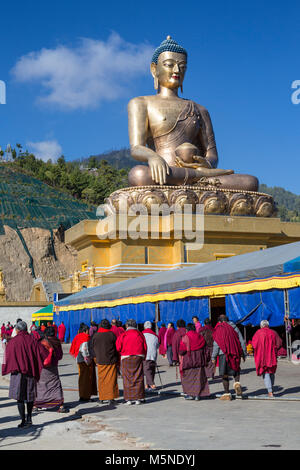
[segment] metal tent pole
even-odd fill
[[[287,289],[284,289],[284,295],[285,315],[285,322],[286,340],[286,344],[287,350],[288,360],[291,360],[291,335],[289,330],[287,327],[289,322],[290,310],[289,300],[288,291]]]
[[[157,301],[155,304],[155,333],[158,334],[158,329],[159,313],[159,305]]]

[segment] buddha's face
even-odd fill
[[[159,55],[157,64],[151,64],[151,72],[153,77],[157,77],[158,83],[161,87],[165,87],[171,89],[175,89],[181,86],[183,82],[187,65],[186,57],[185,54],[166,51]]]

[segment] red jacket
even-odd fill
[[[147,351],[147,346],[145,338],[142,333],[135,329],[127,330],[117,338],[116,344],[116,348],[118,352],[119,352],[121,356],[142,355],[146,357]]]
[[[122,332],[118,329],[120,328],[114,325],[112,325],[110,331],[112,331],[115,335],[117,339],[118,337],[121,333]]]

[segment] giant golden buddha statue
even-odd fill
[[[154,52],[151,64],[151,71],[157,93],[149,96],[141,96],[131,99],[128,105],[129,139],[132,158],[144,164],[137,165],[130,170],[128,177],[129,187],[114,192],[106,201],[106,214],[120,210],[121,203],[127,207],[137,204],[142,204],[149,210],[153,204],[167,204],[171,207],[192,204],[193,208],[198,204],[204,204],[204,213],[211,214],[250,215],[269,217],[274,214],[274,203],[271,196],[258,192],[258,179],[254,176],[243,174],[235,174],[233,170],[218,169],[218,156],[213,128],[208,110],[191,100],[178,97],[178,90],[183,88],[183,83],[187,67],[187,51],[168,36]]]
[[[129,138],[132,157],[141,162],[147,162],[149,167],[140,165],[133,168],[129,174],[129,185],[134,186],[140,186],[157,184],[168,185],[196,184],[203,177],[218,177],[221,186],[225,188],[258,191],[258,178],[248,175],[234,174],[233,170],[218,169],[218,156],[212,123],[208,111],[202,106],[191,100],[180,98],[177,91],[182,88],[187,66],[187,52],[169,36],[155,51],[152,58],[151,71],[154,81],[154,86],[157,91],[155,95],[137,97],[130,101],[128,107],[129,131]]]

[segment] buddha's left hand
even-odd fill
[[[204,158],[200,156],[193,156],[193,158],[195,162],[189,163],[188,163],[184,161],[178,156],[176,156],[175,159],[177,166],[181,167],[197,169],[200,168],[212,168],[209,162]]]

